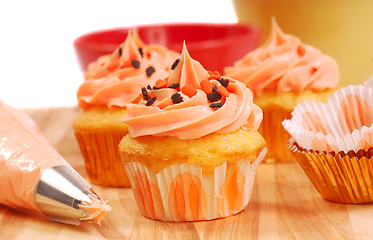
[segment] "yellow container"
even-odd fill
[[[262,31],[262,43],[268,36],[271,24],[271,19],[273,15],[283,32],[298,36],[304,44],[308,44],[320,49],[324,53],[329,55],[336,59],[340,67],[341,77],[340,87],[350,84],[360,84],[373,74],[373,0],[232,0],[239,21],[258,25]]]

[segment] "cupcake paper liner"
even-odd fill
[[[291,143],[289,146],[290,149],[316,189],[324,199],[335,202],[342,203],[366,203],[373,202],[373,159],[372,154],[367,154],[371,156],[367,158],[365,153],[361,158],[354,152],[349,152],[347,155],[342,152],[336,153],[319,153],[303,150]]]
[[[369,77],[363,84],[363,86],[364,86],[368,87],[373,88],[373,75]]]
[[[289,139],[291,137],[289,133],[284,129],[282,125],[282,121],[291,117],[291,111],[277,106],[272,106],[268,107],[263,107],[263,119],[258,131],[264,138],[266,142],[268,148],[268,152],[263,162],[271,163],[276,162],[292,162],[296,161],[294,157],[285,144]]]
[[[306,150],[310,150],[327,153],[336,152],[336,153],[341,151],[345,153],[352,151],[356,152],[362,149],[367,150],[373,146],[373,88],[365,87],[361,85],[355,85],[342,88],[333,94],[327,103],[307,101],[297,105],[292,113],[292,119],[283,121],[283,125],[300,147]]]
[[[138,162],[132,162],[123,164],[129,177],[133,192],[140,212],[146,217],[159,220],[177,222],[206,220],[220,218],[236,214],[244,209],[248,203],[251,197],[255,178],[256,169],[268,150],[263,149],[256,160],[252,164],[247,160],[242,160],[231,162],[229,161],[215,168],[214,174],[210,175],[203,174],[202,167],[195,165],[185,164],[174,164],[157,173],[152,172],[149,168]]]
[[[126,173],[123,167],[119,153],[117,150],[119,142],[123,138],[125,134],[117,133],[83,133],[75,132],[75,135],[85,162],[85,167],[91,183],[104,186],[117,187],[130,187],[130,183]]]

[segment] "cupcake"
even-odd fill
[[[290,120],[284,120],[283,125],[292,137],[289,147],[314,186],[323,198],[330,201],[342,203],[364,203],[373,202],[373,103],[373,89],[357,85],[343,88],[334,93],[325,105],[323,102],[307,101],[300,104],[295,107]]]
[[[181,57],[174,62],[170,75],[142,93],[142,98],[138,104],[127,104],[128,115],[121,120],[129,126],[129,134],[122,139],[119,145],[119,151],[125,168],[130,180],[132,189],[140,212],[146,217],[157,220],[178,222],[207,220],[230,216],[242,211],[249,202],[253,188],[256,169],[266,153],[265,139],[256,131],[262,119],[262,110],[253,103],[252,92],[242,83],[222,76],[217,72],[206,71],[200,63],[191,58],[184,43]]]
[[[297,37],[283,33],[279,28],[273,19],[271,33],[266,43],[261,47],[249,53],[230,67],[225,67],[225,75],[243,82],[253,91],[255,96],[254,103],[263,109],[263,120],[261,125],[259,131],[266,140],[269,151],[265,161],[270,162],[279,162],[296,161],[286,147],[286,143],[290,137],[288,133],[282,128],[281,123],[284,119],[290,118],[290,114],[293,108],[298,104],[304,101],[313,99],[317,101],[325,101],[333,92],[339,81],[339,69],[335,60],[313,47],[303,44]]]
[[[73,122],[73,126],[80,149],[85,161],[86,170],[92,183],[106,186],[121,187],[129,187],[129,182],[126,174],[123,168],[117,148],[119,142],[128,132],[128,126],[119,121],[127,112],[125,106],[128,103],[139,101],[142,86],[154,85],[157,80],[166,77],[174,60],[179,54],[158,45],[145,45],[139,38],[135,31],[131,31],[128,35],[126,39],[112,54],[101,57],[95,62],[91,63],[88,68],[86,75],[86,80],[78,89],[77,96],[81,112]]]

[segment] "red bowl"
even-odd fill
[[[198,61],[208,70],[217,70],[222,73],[225,66],[231,66],[236,61],[258,46],[260,35],[259,27],[248,25],[232,23],[217,24],[213,23],[170,23],[168,24],[159,24],[117,28],[98,31],[86,34],[79,37],[73,43],[81,68],[84,71],[89,63],[97,59],[99,56],[110,53],[120,44],[125,40],[129,30],[135,27],[137,28],[141,39],[147,44],[161,44],[170,49],[181,52],[184,39],[189,52],[192,58]]]

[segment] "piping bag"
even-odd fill
[[[100,223],[106,213],[111,210],[111,207],[93,191],[89,183],[74,170],[69,164],[56,150],[51,144],[32,119],[26,114],[18,110],[7,105],[0,100],[0,204],[54,221],[77,225],[83,221],[88,221]]]

